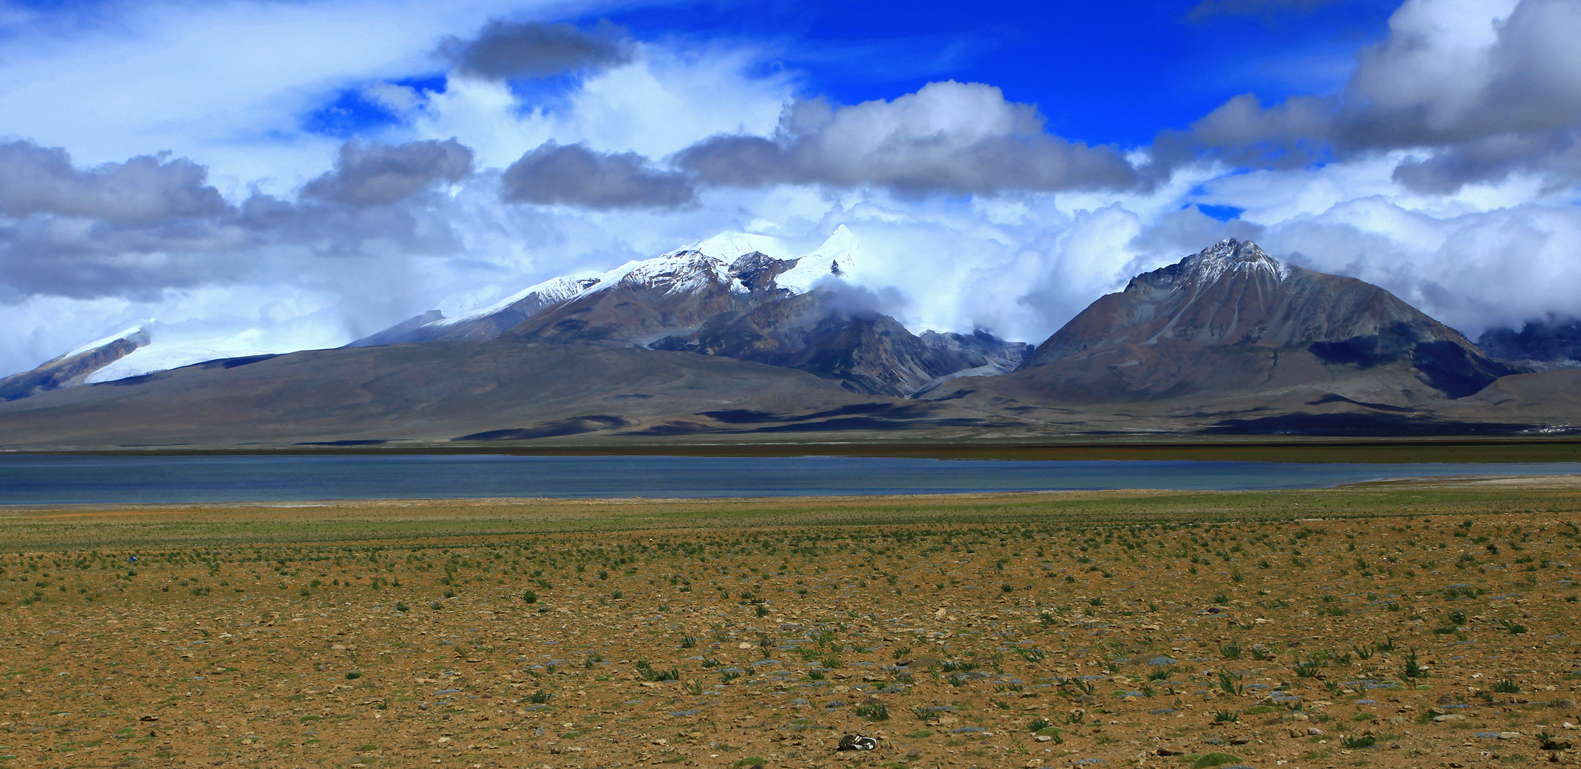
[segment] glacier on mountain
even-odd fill
[[[162,338],[147,344],[91,374],[84,380],[84,384],[96,384],[173,369],[213,360],[290,352],[296,351],[269,344],[255,329],[232,336],[188,341],[180,341]]]

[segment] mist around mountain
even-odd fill
[[[1568,369],[1581,368],[1581,319],[1549,316],[1524,322],[1519,330],[1508,327],[1496,327],[1485,330],[1478,338],[1478,346],[1489,356],[1520,366],[1541,370]]]

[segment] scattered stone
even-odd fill
[[[852,734],[847,734],[842,737],[838,744],[837,750],[842,751],[863,751],[877,749],[878,743],[875,738]]]

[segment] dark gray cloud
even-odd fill
[[[1521,0],[1504,19],[1474,18],[1460,4],[1435,0],[1404,4],[1390,20],[1390,37],[1360,52],[1357,68],[1340,98],[1297,97],[1267,108],[1251,95],[1237,96],[1183,132],[1164,132],[1155,144],[1154,159],[1162,168],[1208,156],[1243,164],[1279,165],[1310,161],[1330,153],[1342,157],[1400,150],[1424,150],[1427,154],[1401,163],[1394,179],[1422,193],[1450,193],[1469,183],[1501,181],[1516,172],[1536,173],[1562,182],[1581,179],[1575,148],[1581,141],[1581,45],[1581,4],[1571,0]]]
[[[1136,188],[1144,182],[1136,170],[1112,147],[1091,147],[1048,134],[1034,106],[1007,102],[998,87],[952,82],[934,83],[894,100],[835,107],[820,99],[794,101],[786,107],[774,136],[720,135],[695,143],[670,158],[676,170],[663,169],[635,153],[601,154],[582,146],[547,143],[519,159],[502,176],[504,200],[517,203],[562,204],[590,208],[671,208],[692,203],[700,187],[760,187],[784,184],[887,188],[905,196],[936,193],[992,195],[1010,192]]]
[[[1264,16],[1287,12],[1308,13],[1340,0],[1203,0],[1188,13],[1187,20],[1193,23],[1200,23],[1216,17],[1229,16]]]
[[[591,32],[585,32],[568,23],[509,22],[496,19],[488,22],[474,39],[466,40],[447,35],[441,42],[435,54],[451,64],[459,72],[479,78],[495,80],[550,77],[564,72],[617,66],[629,62],[632,55],[620,28],[603,21]]]
[[[1394,169],[1393,179],[1408,188],[1425,194],[1449,194],[1467,184],[1483,182],[1499,182],[1518,172],[1533,172],[1581,179],[1581,150],[1576,133],[1546,132],[1537,134],[1505,133],[1439,148],[1427,157],[1403,162]]]
[[[998,87],[950,82],[928,84],[917,92],[889,101],[875,101],[835,108],[820,100],[802,101],[789,105],[773,140],[754,136],[716,136],[684,149],[673,158],[678,166],[695,174],[700,184],[749,187],[783,184],[817,184],[838,187],[885,187],[904,193],[998,194],[1004,192],[1131,188],[1140,182],[1137,172],[1115,149],[1074,143],[1047,133],[1034,106],[1006,101]]]
[[[1156,181],[1166,179],[1176,166],[1207,156],[1238,166],[1289,168],[1305,165],[1329,153],[1339,105],[1338,100],[1309,97],[1294,97],[1281,104],[1265,108],[1254,95],[1246,94],[1233,98],[1193,124],[1185,131],[1163,131],[1157,136],[1151,149],[1152,163],[1143,170]]]
[[[308,182],[301,191],[304,197],[356,206],[386,205],[400,201],[419,193],[442,181],[454,183],[471,173],[474,157],[473,151],[452,138],[444,141],[416,141],[398,145],[349,141],[341,147],[334,169]]]
[[[453,141],[363,146],[344,151],[337,169],[312,183],[316,196],[293,202],[258,193],[232,207],[210,187],[201,186],[207,169],[188,160],[142,157],[89,169],[74,168],[63,151],[42,149],[23,143],[0,145],[0,261],[0,302],[15,303],[39,295],[88,299],[113,296],[139,301],[156,301],[165,290],[255,279],[303,281],[320,270],[313,260],[328,257],[382,259],[408,256],[457,254],[462,250],[444,197],[410,199],[412,194],[439,180],[460,180],[471,165],[471,152]]]
[[[118,223],[152,222],[172,218],[223,215],[231,209],[216,189],[206,184],[207,169],[188,160],[163,155],[134,157],[123,163],[109,163],[85,169],[75,167],[65,149],[40,147],[24,140],[0,144],[0,215],[19,217],[40,214],[95,218]]]
[[[1273,150],[1289,149],[1304,141],[1326,141],[1330,139],[1339,105],[1336,100],[1311,97],[1293,97],[1278,105],[1265,108],[1254,95],[1236,96],[1190,126],[1192,136],[1201,143],[1217,147],[1256,147],[1260,145]]]
[[[1389,148],[1457,143],[1511,132],[1526,133],[1576,128],[1581,122],[1581,47],[1575,43],[1581,32],[1581,4],[1570,0],[1521,0],[1507,18],[1493,21],[1485,30],[1469,29],[1464,9],[1449,3],[1421,3],[1403,7],[1391,20],[1391,38],[1362,52],[1346,93],[1347,107],[1336,130],[1336,139],[1353,146]]]
[[[63,227],[51,217],[34,215],[0,228],[0,302],[18,302],[34,294],[86,299],[116,297],[139,301],[156,301],[165,290],[248,280],[305,282],[322,269],[316,265],[326,259],[380,259],[461,253],[461,246],[444,211],[425,206],[405,205],[371,208],[295,203],[256,193],[225,217],[175,219],[132,225],[96,221],[85,227]]]
[[[559,145],[551,141],[526,154],[506,169],[502,176],[503,197],[507,202],[546,205],[560,204],[594,209],[673,208],[690,204],[695,200],[695,189],[685,174],[654,167],[647,159],[635,153],[604,154],[593,151],[581,144]]]

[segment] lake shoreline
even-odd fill
[[[910,457],[762,457],[409,455],[217,455],[183,456],[24,455],[0,456],[0,506],[222,504],[421,499],[562,499],[573,500],[644,499],[850,498],[953,494],[1123,490],[1206,491],[1316,489],[1413,478],[1581,475],[1581,463],[1278,463],[1216,460],[946,460]]]
[[[52,450],[0,450],[0,458],[8,456],[332,456],[485,455],[585,457],[608,456],[739,457],[790,457],[823,456],[1002,460],[1203,460],[1290,463],[1413,463],[1468,462],[1499,463],[1581,461],[1581,437],[1334,438],[1227,438],[1220,436],[1191,439],[1172,434],[1164,437],[1116,436],[1111,440],[968,443],[916,442],[659,443],[518,442],[405,444],[381,443],[260,448],[193,446],[91,448]]]

